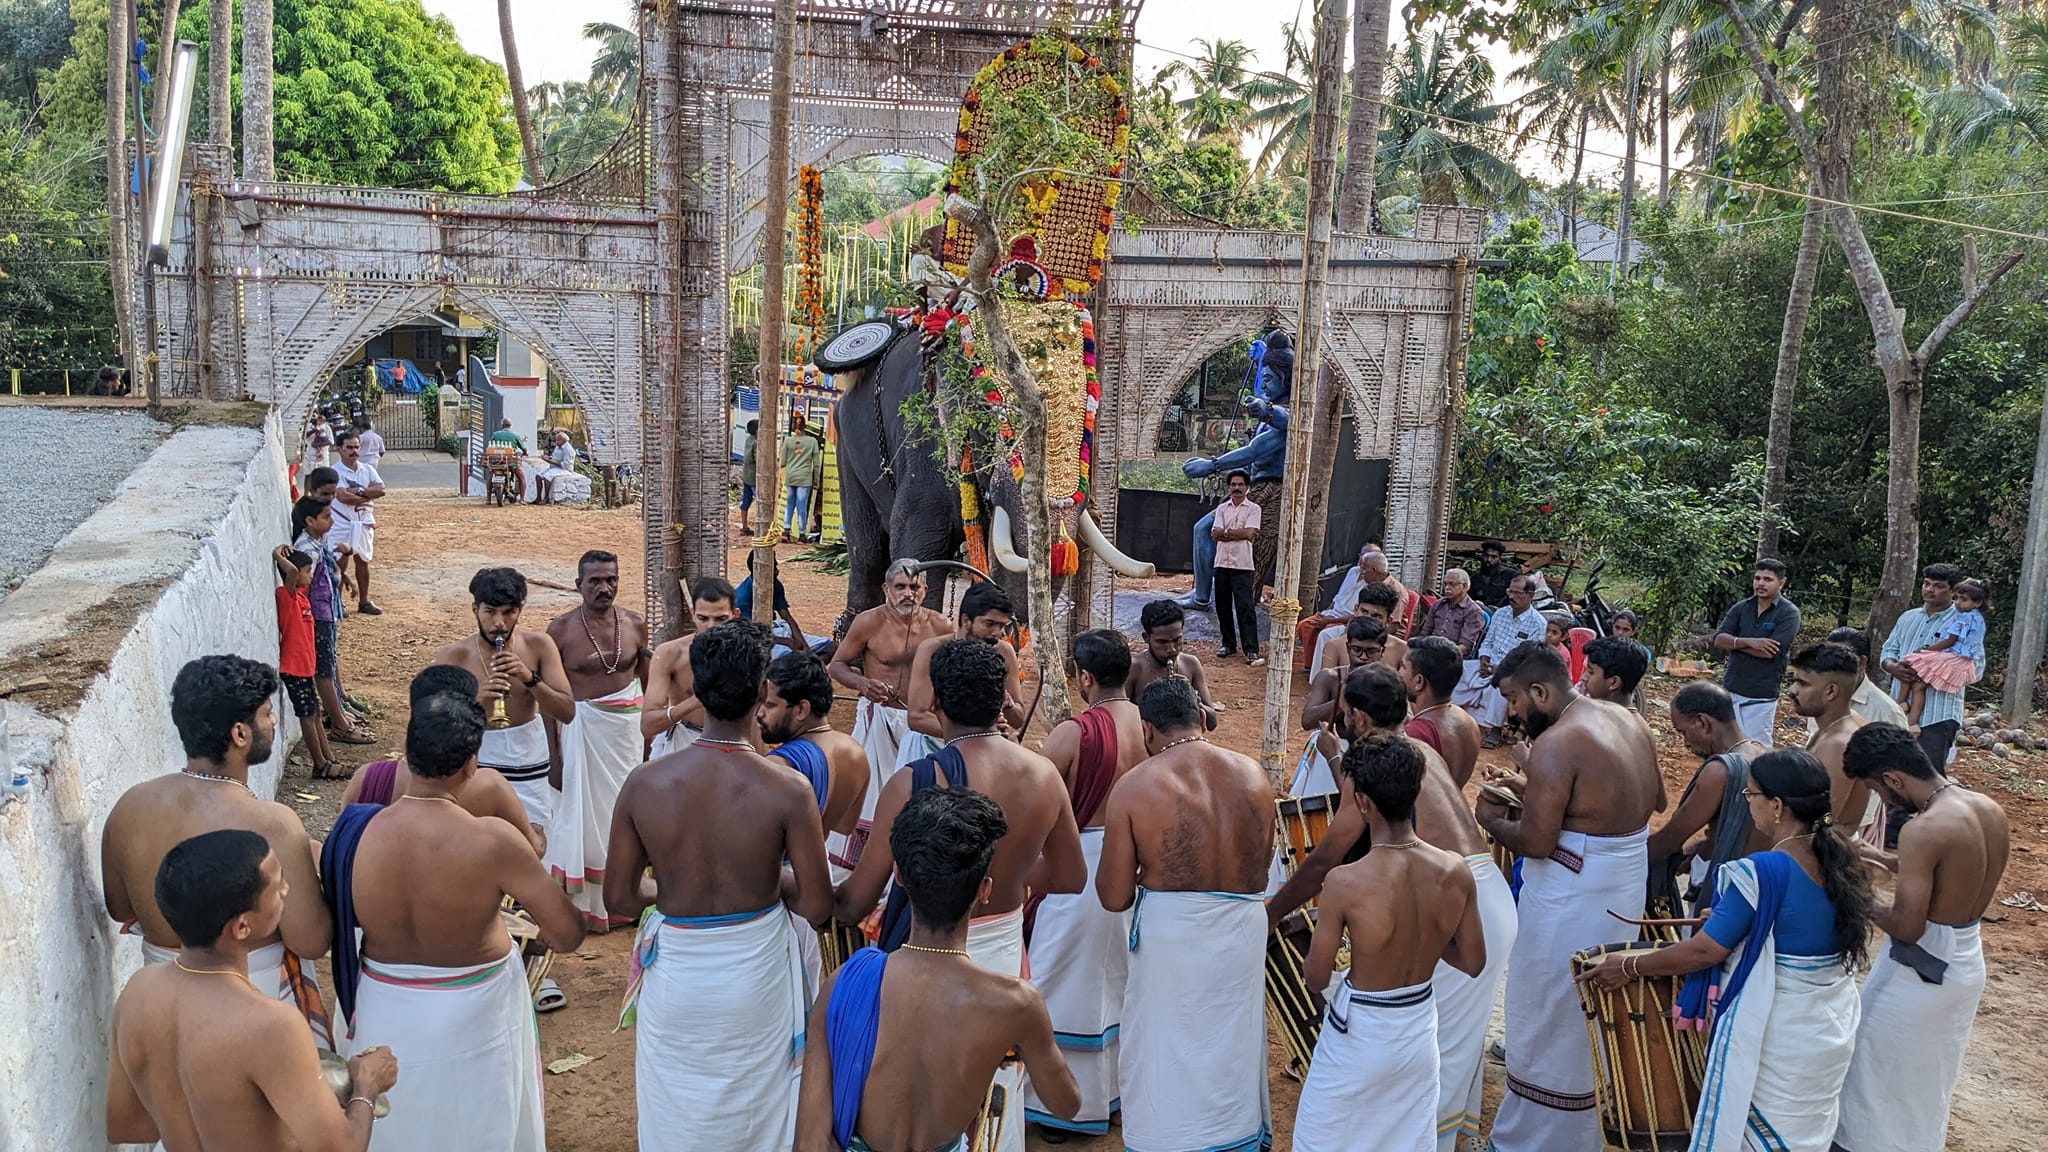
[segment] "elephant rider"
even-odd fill
[[[907,696],[913,667],[920,648],[928,640],[951,639],[955,627],[942,613],[923,606],[927,586],[917,559],[901,558],[893,561],[883,575],[883,603],[855,615],[827,670],[834,681],[860,694],[852,735],[865,749],[872,778],[859,822],[848,844],[844,858],[832,862],[848,869],[856,865],[871,830],[876,801],[900,760],[901,747],[910,733]]]
[[[1288,409],[1255,397],[1248,405],[1263,426],[1248,443],[1214,459],[1193,458],[1183,463],[1184,475],[1199,479],[1240,469],[1247,471],[1251,478],[1250,499],[1261,506],[1263,529],[1254,544],[1254,570],[1262,580],[1269,577],[1276,549],[1288,422]],[[1208,610],[1211,602],[1216,543],[1209,534],[1214,517],[1213,510],[1194,525],[1193,553],[1194,589],[1178,600],[1184,606]]]
[[[1000,723],[1012,732],[1022,729],[1026,717],[1016,648],[1003,636],[1014,618],[1014,605],[1005,591],[995,582],[981,581],[968,588],[959,601],[957,631],[924,640],[917,648],[906,696],[909,729],[900,744],[896,767],[901,767],[936,753],[943,745],[943,727],[934,706],[935,697],[930,670],[931,656],[949,639],[974,639],[996,647],[1006,665],[1005,696]]]

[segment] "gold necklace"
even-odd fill
[[[905,950],[909,950],[932,954],[953,955],[971,958],[970,953],[964,949],[952,948],[937,948],[905,943],[899,946]]]
[[[967,733],[953,738],[946,743],[946,747],[950,748],[959,743],[974,739],[998,737],[1002,735],[998,730]]]
[[[1783,838],[1773,844],[1772,849],[1774,851],[1784,844],[1797,839],[1809,838],[1815,835],[1815,832],[1810,832],[1802,834],[1797,834]]]
[[[184,965],[181,959],[174,959],[175,966],[181,970],[190,974],[207,975],[205,974],[232,976],[240,979],[245,983],[253,985],[248,979],[246,972],[226,969],[197,969]]]
[[[187,777],[205,780],[235,784],[251,795],[255,795],[249,785],[244,781],[230,776],[198,772],[187,769],[180,772]]]
[[[1205,742],[1205,736],[1198,734],[1171,741],[1163,744],[1155,755],[1160,755],[1173,748],[1182,745],[1197,742]]]
[[[1407,849],[1419,847],[1423,843],[1418,836],[1412,836],[1408,841],[1383,843],[1371,845],[1374,848],[1399,849]]]
[[[459,802],[448,797],[438,796],[419,796],[408,794],[398,797],[402,800],[429,801],[439,801],[460,807]]]

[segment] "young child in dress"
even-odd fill
[[[1917,732],[1929,687],[1942,692],[1958,692],[1978,678],[1978,662],[1983,661],[1986,624],[1983,612],[1988,600],[1988,587],[1978,579],[1965,579],[1955,586],[1955,610],[1949,621],[1942,625],[1936,640],[1903,658],[1920,678],[1909,685],[1906,710],[1910,723]]]

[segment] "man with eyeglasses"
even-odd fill
[[[1483,748],[1498,748],[1501,742],[1499,730],[1506,718],[1507,708],[1504,696],[1491,682],[1496,666],[1521,643],[1543,640],[1547,625],[1546,617],[1532,606],[1535,589],[1533,578],[1525,574],[1516,576],[1510,581],[1507,594],[1508,606],[1493,613],[1474,665],[1470,666],[1454,697],[1455,702],[1473,715],[1483,729]]]

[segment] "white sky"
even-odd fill
[[[1279,71],[1285,62],[1281,24],[1299,17],[1305,20],[1315,0],[1148,0],[1139,18],[1138,75],[1147,76],[1178,57],[1173,53],[1198,54],[1196,39],[1238,39],[1255,50],[1255,67]],[[512,6],[526,84],[585,79],[596,46],[581,36],[583,23],[595,21],[629,24],[634,6],[626,0],[514,0]],[[495,0],[423,0],[427,10],[449,18],[467,49],[492,60],[503,62]],[[1619,160],[1589,154],[1586,163],[1588,177],[1619,173]],[[1533,153],[1523,159],[1524,171],[1551,178],[1558,177]],[[1620,156],[1619,138],[1589,141],[1589,147]],[[1513,65],[1504,53],[1493,57],[1497,76],[1504,77]],[[1645,148],[1651,170],[1638,178],[1654,184],[1654,141]],[[1396,40],[1403,35],[1397,10]]]

